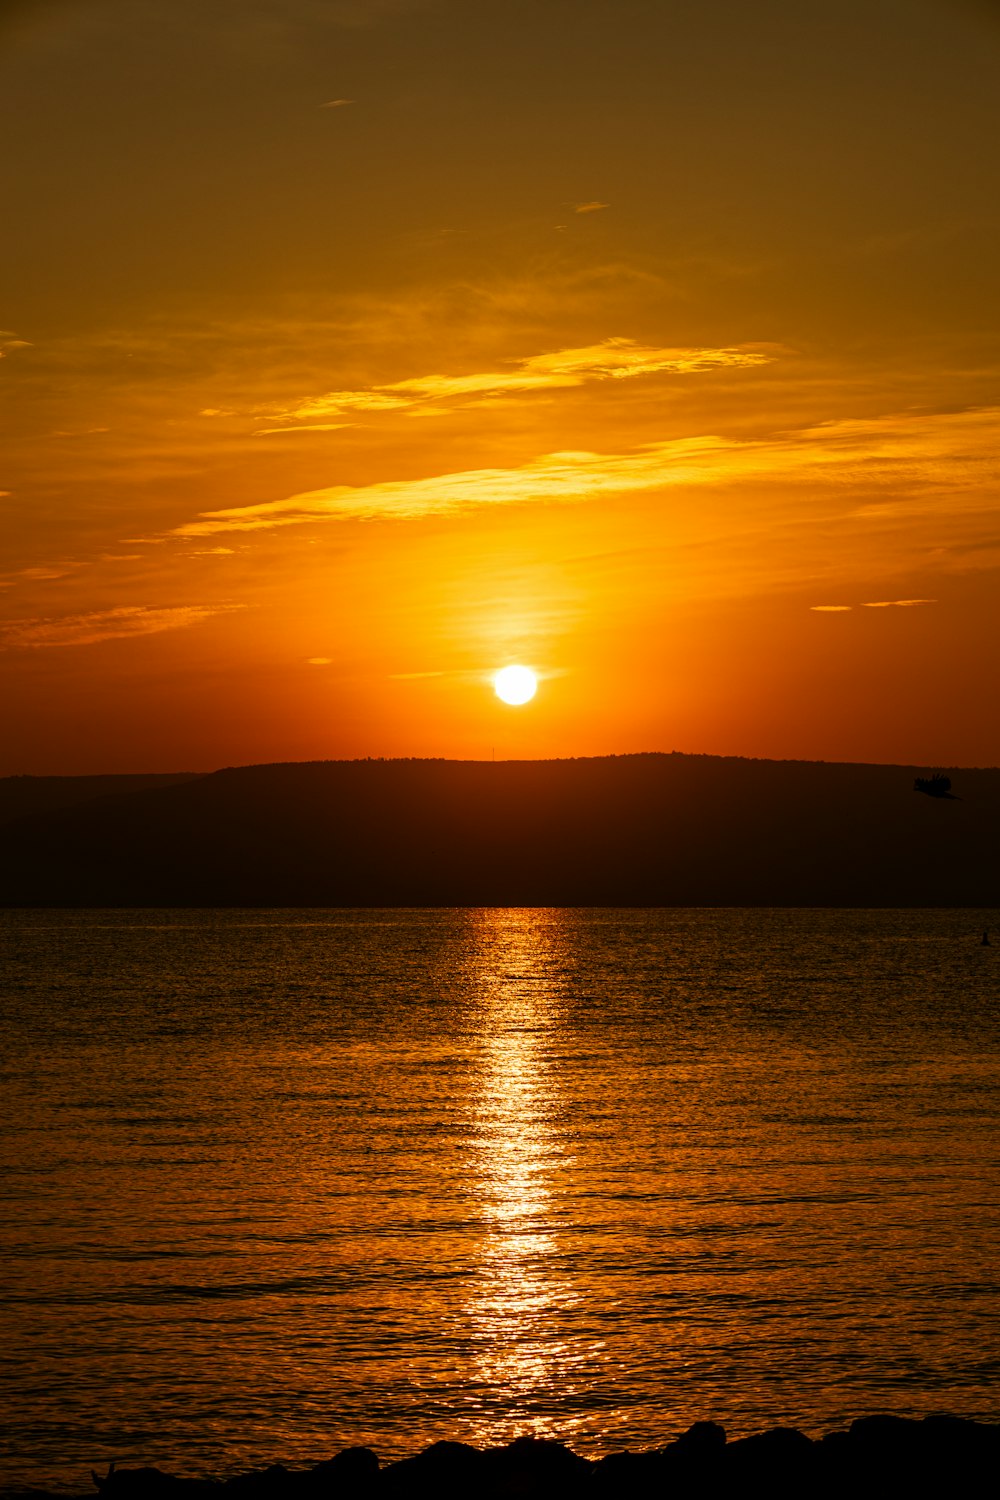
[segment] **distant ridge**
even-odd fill
[[[1000,769],[950,771],[960,803],[915,795],[912,782],[927,767],[754,760],[672,753],[550,761],[371,760],[247,766],[199,776],[117,778],[11,778],[0,780],[1,904],[11,906],[327,906],[652,905],[1000,906]],[[46,802],[44,782],[61,786]]]
[[[57,810],[108,796],[126,795],[195,779],[198,773],[175,773],[171,774],[105,774],[78,776],[42,776],[20,775],[0,778],[0,827],[18,818],[37,813]]]

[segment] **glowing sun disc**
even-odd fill
[[[513,665],[504,668],[497,672],[494,678],[494,686],[497,696],[507,704],[517,706],[528,702],[533,698],[537,690],[537,678],[534,672],[523,666]]]

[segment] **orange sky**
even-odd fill
[[[205,769],[229,763],[368,755],[537,756],[656,750],[946,764],[996,764],[1000,742],[998,481],[1000,6],[968,0],[757,0],[47,0],[0,3],[0,203],[0,513],[5,524],[0,599],[3,698],[0,773]],[[516,660],[539,672],[538,697],[521,709],[498,703],[490,674]]]

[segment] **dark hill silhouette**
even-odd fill
[[[1000,870],[995,855],[1000,824],[1000,769],[961,771],[962,802],[912,796],[916,767],[766,761],[679,754],[651,754],[575,760],[506,762],[392,761],[325,762],[242,767],[17,819],[5,828],[0,903],[8,905],[322,906],[421,905],[964,905],[1000,905]]]
[[[194,779],[197,773],[175,773],[171,774],[142,774],[74,776],[36,776],[22,775],[0,778],[0,826],[20,817],[65,808],[111,795],[125,795]]]

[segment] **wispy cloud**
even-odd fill
[[[606,209],[611,206],[608,203],[596,200],[591,200],[572,205],[574,213],[581,215],[593,213]]]
[[[245,605],[227,604],[188,605],[156,608],[143,606],[123,606],[108,610],[55,618],[37,618],[12,622],[0,631],[0,643],[7,648],[31,648],[87,645],[118,638],[146,635],[196,625],[213,616],[242,609]]]
[[[636,492],[696,485],[756,482],[816,486],[844,497],[843,513],[855,521],[893,526],[911,519],[914,508],[932,517],[946,501],[953,528],[957,512],[989,512],[994,506],[989,485],[1000,481],[1000,457],[996,442],[997,411],[978,410],[958,413],[916,413],[825,424],[763,439],[737,440],[708,436],[653,443],[615,454],[580,451],[547,453],[517,467],[470,470],[408,480],[381,481],[362,486],[336,485],[269,502],[208,511],[169,534],[184,537],[200,537],[228,531],[252,531],[319,520],[411,519],[501,504],[574,504]]]
[[[19,338],[12,332],[7,330],[0,330],[0,359],[4,358],[10,351],[31,347],[30,342]]]
[[[932,599],[896,599],[898,600],[868,601],[860,603],[860,608],[874,609],[923,606],[933,604],[939,601]],[[819,604],[808,607],[815,612],[848,612],[853,610],[855,606],[848,604]]]
[[[296,495],[278,501],[206,512],[196,520],[174,529],[173,536],[206,536],[225,531],[251,531],[324,519],[407,519],[451,513],[486,505],[528,503],[570,503],[696,479],[702,467],[731,446],[711,438],[650,445],[623,455],[571,452],[545,455],[520,467],[473,470],[408,481],[385,481],[365,486],[337,486]]]
[[[293,436],[304,433],[339,431],[357,424],[351,423],[314,423],[283,427],[256,429],[253,435],[257,437],[270,436]]]
[[[870,609],[900,607],[912,607],[930,605],[939,601],[933,599],[898,599],[883,601],[869,601],[862,603],[861,607]]]
[[[337,109],[349,106],[355,103],[354,99],[340,98],[336,98],[322,103],[319,107],[323,109]]]
[[[577,387],[593,381],[628,379],[655,374],[689,375],[719,368],[750,368],[771,362],[775,350],[754,346],[711,348],[664,348],[645,346],[624,338],[611,338],[594,345],[548,352],[512,362],[510,368],[459,375],[433,374],[361,389],[331,391],[288,408],[269,412],[271,422],[308,423],[316,430],[331,430],[328,426],[317,427],[318,420],[348,413],[376,413],[426,409],[428,403],[453,402],[499,395],[518,395]],[[269,427],[266,434],[290,429]]]

